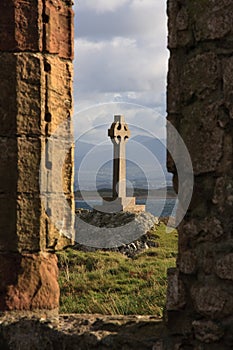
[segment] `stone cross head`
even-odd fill
[[[120,115],[116,115],[115,117],[114,115],[114,121],[112,124],[110,129],[108,129],[108,135],[111,139],[113,143],[118,144],[123,142],[127,142],[130,136],[130,132],[127,124],[125,123],[124,116]]]

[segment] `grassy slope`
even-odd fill
[[[166,283],[167,268],[175,265],[175,260],[177,249],[177,232],[165,233],[165,224],[160,224],[151,234],[154,240],[159,243],[159,248],[151,248],[141,253],[134,259],[130,259],[119,253],[98,251],[86,253],[77,251],[70,249],[58,253],[60,273],[59,281],[61,288],[61,313],[86,313],[117,314],[130,315],[128,314],[154,315],[161,316],[165,301],[167,282]]]

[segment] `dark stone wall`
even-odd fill
[[[194,176],[194,186],[192,199],[183,221],[179,226],[179,251],[176,269],[169,271],[168,278],[169,283],[166,314],[169,331],[172,337],[167,349],[233,349],[233,215],[233,112],[233,0],[168,0],[170,62],[169,63],[167,103],[168,120],[175,126],[187,146],[192,160]],[[175,164],[168,156],[168,169],[174,173],[174,183],[176,188],[178,182]],[[176,141],[168,134],[168,143],[170,147],[177,148]]]

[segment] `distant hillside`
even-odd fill
[[[150,197],[165,198],[164,193],[166,193],[166,197],[169,198],[174,198],[176,197],[176,193],[175,193],[173,188],[169,186],[167,188],[153,189],[149,192]],[[97,194],[93,191],[81,191],[79,190],[75,192],[75,199],[83,199],[82,194],[85,198],[94,199],[95,199],[96,195]],[[127,195],[132,195],[137,198],[147,198],[148,194],[148,189],[134,188],[134,190],[133,194],[132,194],[129,189]],[[101,197],[111,197],[112,195],[112,190],[108,188],[102,188],[104,189],[99,189],[98,192]]]
[[[147,188],[149,183],[154,183],[154,187],[161,187],[166,185],[166,182],[171,183],[171,175],[167,173],[166,166],[166,148],[160,140],[146,136],[136,136],[128,141],[127,146],[127,160],[126,164],[127,170],[127,180],[130,181],[134,188]],[[97,146],[87,143],[78,141],[76,144],[75,153],[75,190],[82,188],[90,190],[96,188],[111,188],[112,180],[112,170],[113,166],[112,162],[113,146],[111,143],[103,145]],[[81,170],[82,182],[81,185],[78,180],[78,175]],[[97,182],[93,184],[93,179]]]
[[[167,166],[166,165],[166,147],[165,148],[164,143],[166,146],[166,141],[165,140],[161,140],[154,138],[146,136],[142,136],[140,135],[133,138],[132,139],[132,140],[137,142],[144,146],[150,151],[152,152],[162,166],[163,167]]]

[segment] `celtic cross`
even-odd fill
[[[118,197],[125,198],[126,196],[126,143],[130,136],[130,132],[126,123],[125,124],[124,116],[120,115],[116,115],[114,118],[114,123],[112,123],[111,127],[108,131],[108,135],[113,143],[114,147],[114,151],[113,174],[113,199]]]

